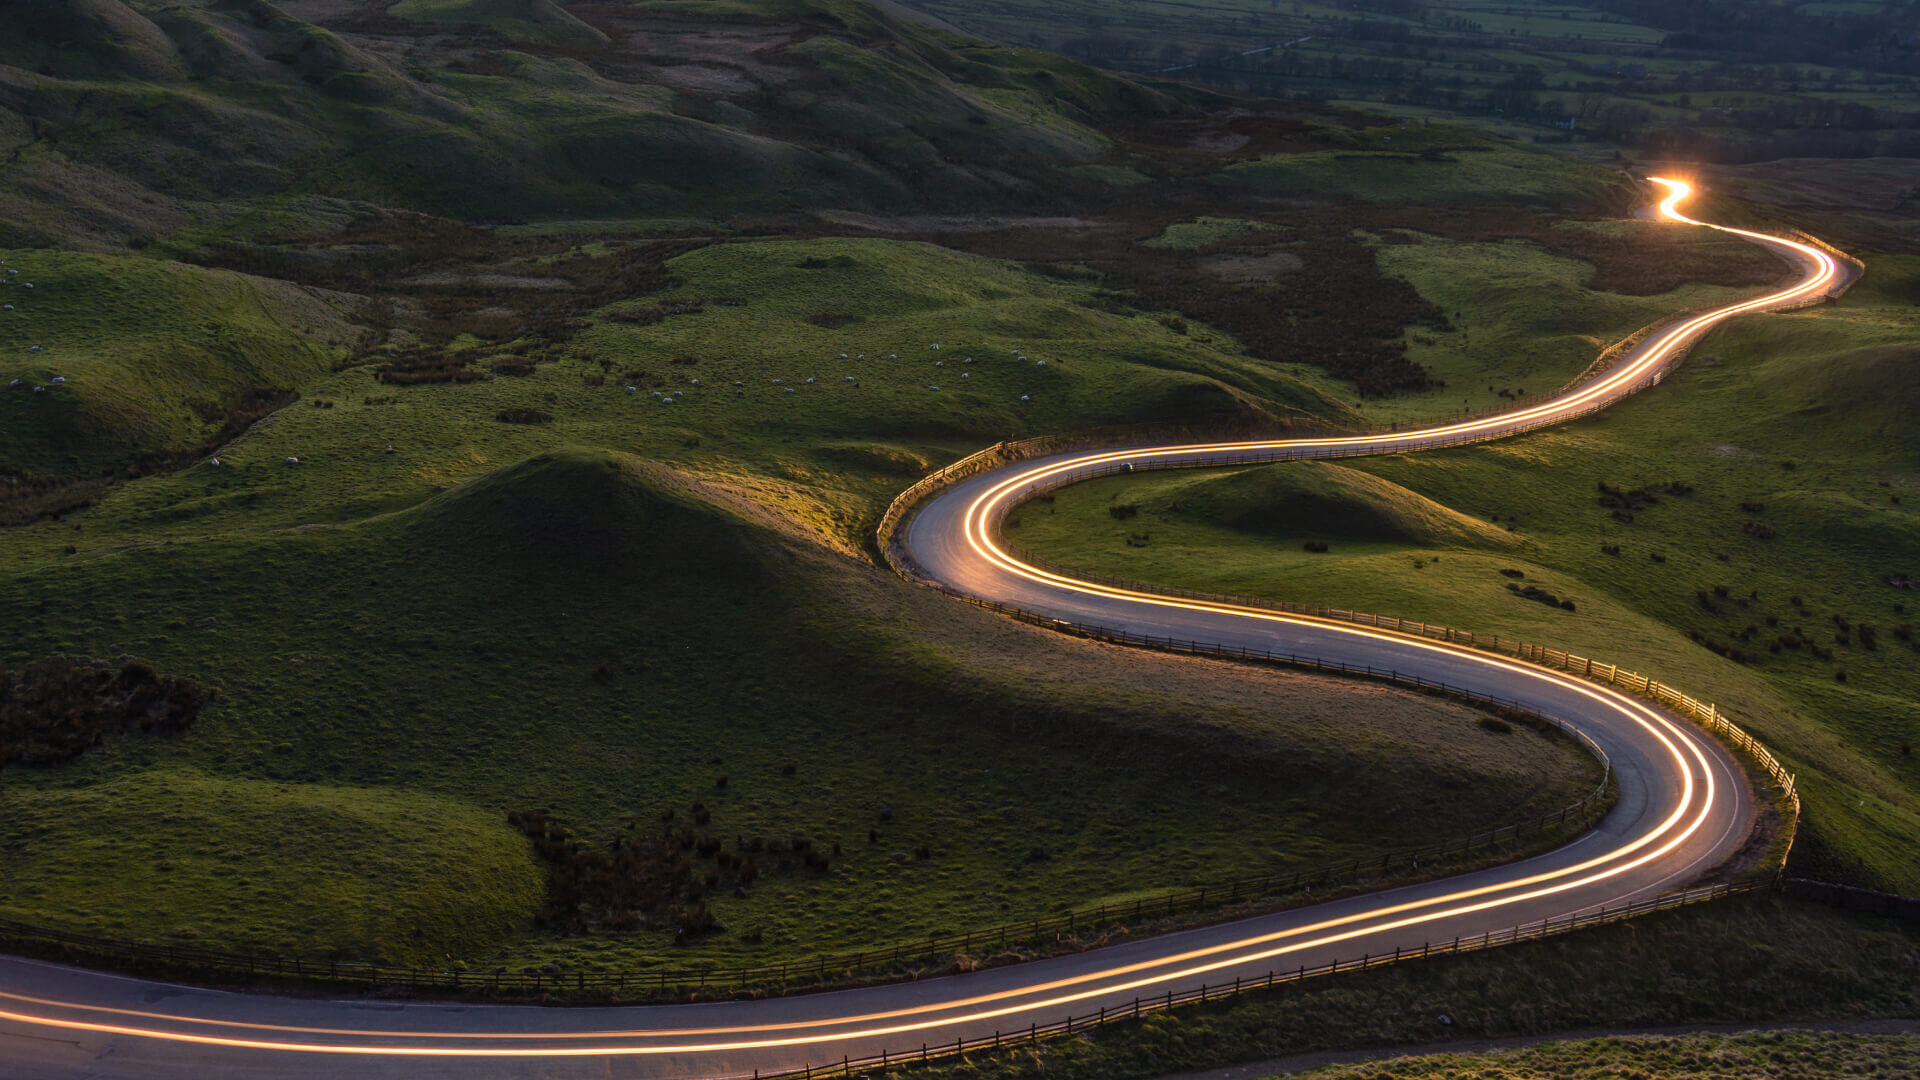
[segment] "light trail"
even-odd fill
[[[960,526],[970,557],[1007,577],[1059,592],[1153,610],[1307,629],[1328,639],[1375,644],[1477,670],[1576,700],[1658,763],[1673,786],[1671,812],[1605,851],[1567,865],[1206,945],[997,990],[903,1006],[797,1018],[708,1025],[587,1029],[446,1031],[284,1024],[111,1006],[0,990],[0,1019],[37,1028],[236,1050],[397,1058],[561,1058],[677,1055],[786,1050],[967,1027],[1151,988],[1400,930],[1443,927],[1451,920],[1555,898],[1619,879],[1617,899],[1651,886],[1633,875],[1682,850],[1715,816],[1729,813],[1702,733],[1617,690],[1549,669],[1428,639],[1237,605],[1186,600],[1094,583],[1029,565],[1001,549],[993,534],[996,523],[1021,497],[1074,478],[1075,472],[1124,462],[1170,468],[1223,453],[1260,452],[1279,460],[1292,456],[1346,456],[1428,448],[1507,434],[1574,417],[1633,392],[1708,329],[1738,315],[1802,301],[1827,290],[1842,274],[1837,259],[1810,244],[1690,219],[1677,209],[1693,192],[1683,180],[1650,178],[1668,190],[1657,211],[1667,221],[1709,227],[1792,253],[1812,269],[1799,282],[1784,290],[1696,315],[1667,328],[1606,376],[1543,403],[1501,415],[1394,434],[1193,445],[1088,453],[1008,472],[966,503]],[[1567,911],[1594,907],[1587,899]]]

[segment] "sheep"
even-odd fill
[[[887,355],[889,360],[898,360],[897,354],[891,354]]]
[[[932,351],[937,351],[941,348],[940,344],[936,342],[937,343],[932,343],[930,347]]]
[[[848,353],[841,353],[838,355],[838,359],[843,360],[849,359]]]
[[[15,310],[14,306],[10,304],[7,304],[3,306],[4,311],[10,312]]]
[[[1030,401],[1030,395],[1022,395],[1019,400],[1024,403]]]
[[[964,364],[971,364],[974,362],[974,358],[968,355],[963,361]]]
[[[9,385],[9,389],[17,388],[22,383],[22,379],[17,377],[12,379]]]
[[[44,387],[36,384],[33,388],[33,393],[40,393],[44,392]]]
[[[222,466],[221,458],[214,457],[209,460],[209,465],[214,468],[218,468]]]
[[[784,380],[777,378],[771,380],[773,385],[781,385]]]
[[[937,360],[936,363],[936,367],[944,367],[944,360]]]
[[[661,401],[662,404],[671,404],[675,402],[675,398],[669,395],[667,396],[662,396]]]
[[[31,282],[27,282],[24,287],[31,290],[34,286]]]
[[[689,384],[696,387],[701,385],[699,378],[691,378]]]
[[[300,459],[295,456],[288,455],[285,459],[285,464],[292,466],[296,466],[300,463]]]
[[[64,384],[67,379],[63,376],[55,376],[50,380],[52,384],[57,385]]]
[[[860,353],[862,354],[858,354],[857,359],[863,361],[867,358],[864,353]]]
[[[1046,362],[1044,359],[1036,361],[1036,367],[1042,367],[1046,366],[1047,361]]]
[[[962,373],[961,376],[962,380],[970,378],[970,373]]]
[[[941,388],[937,385],[929,386],[930,391],[938,392]]]
[[[638,390],[634,385],[626,385],[624,389],[628,393],[634,393]]]
[[[656,390],[652,392],[652,396],[658,399],[664,396],[661,391]]]
[[[35,345],[30,347],[30,352],[38,352],[42,351],[43,346]]]
[[[846,376],[844,381],[848,383],[852,383],[856,382],[856,378],[850,375]]]
[[[783,391],[788,394],[792,394],[796,392],[794,388],[788,387]]]
[[[805,381],[807,385],[812,385],[816,381],[814,377],[808,377]]]
[[[740,380],[736,380],[733,385],[736,387],[744,387],[744,382]]]
[[[388,444],[385,449],[385,453],[390,455],[397,454],[397,449],[392,444]]]

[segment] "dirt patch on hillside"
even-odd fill
[[[1244,254],[1224,254],[1205,257],[1198,262],[1201,268],[1225,281],[1239,285],[1271,284],[1280,278],[1302,270],[1306,264],[1301,257],[1290,252],[1276,251],[1258,255]]]

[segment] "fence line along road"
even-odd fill
[[[1130,1005],[1074,1016],[1052,1023],[935,1045],[924,1043],[919,1052],[886,1053],[809,1065],[777,1073],[754,1073],[755,1080],[822,1080],[917,1063],[925,1063],[973,1053],[1002,1050],[1085,1033],[1110,1024],[1128,1022],[1182,1005],[1235,998],[1245,994],[1298,984],[1325,976],[1379,967],[1415,959],[1458,955],[1542,939],[1704,902],[1769,890],[1765,883],[1714,884],[1588,912],[1580,912],[1474,936],[1427,943],[1424,947],[1371,955],[1309,967],[1271,970],[1264,975],[1135,998]]]

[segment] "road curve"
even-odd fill
[[[1843,286],[1852,269],[1813,245],[1726,229],[1779,251],[1806,271],[1793,288],[1675,322],[1592,380],[1552,401],[1502,416],[1389,435],[1078,453],[1026,463],[974,478],[934,498],[910,523],[904,544],[923,571],[952,588],[1065,620],[1385,668],[1520,702],[1580,729],[1608,754],[1620,797],[1599,827],[1558,850],[1504,866],[1326,904],[960,976],[789,998],[669,1006],[564,1009],[312,999],[220,991],[128,978],[18,958],[0,958],[0,1074],[10,1080],[87,1078],[358,1077],[738,1077],[1028,1028],[1182,989],[1440,942],[1661,893],[1689,882],[1739,850],[1756,812],[1742,769],[1718,743],[1657,707],[1600,685],[1500,656],[1347,624],[1130,592],[1079,581],[1023,564],[995,545],[992,522],[1025,492],[1120,467],[1176,467],[1231,454],[1261,460],[1415,450],[1505,435],[1584,414],[1656,381],[1691,341],[1727,317],[1802,303]],[[1665,180],[1669,193],[1659,212],[1677,222],[1686,185]]]

